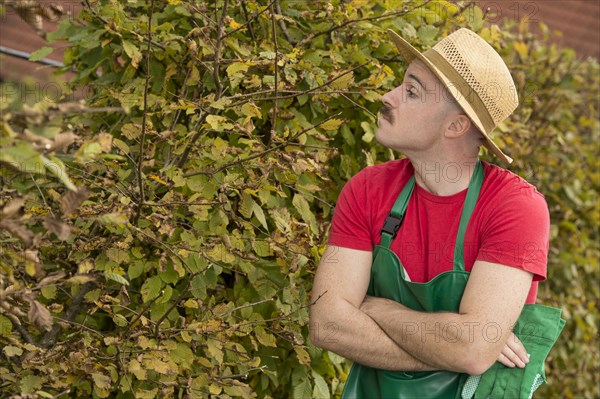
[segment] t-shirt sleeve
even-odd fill
[[[372,250],[373,244],[370,231],[370,217],[368,214],[367,178],[367,170],[363,170],[351,178],[346,184],[342,190],[338,198],[332,219],[332,226],[328,242],[329,245],[339,246],[353,249],[369,251]]]
[[[505,200],[499,202],[491,213],[490,220],[483,232],[482,242],[477,258],[479,260],[506,265],[522,269],[533,273],[535,281],[545,280],[546,276],[548,251],[549,247],[550,221],[548,209],[545,199],[533,186],[525,185],[515,189]]]

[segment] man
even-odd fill
[[[460,29],[443,39],[433,48],[422,54],[394,32],[389,32],[402,57],[409,64],[402,84],[384,96],[376,137],[379,143],[404,154],[406,158],[366,168],[348,182],[339,197],[333,219],[329,244],[316,273],[312,295],[311,334],[314,344],[354,361],[343,397],[451,397],[462,388],[467,375],[481,375],[497,361],[509,367],[523,368],[530,361],[527,352],[511,331],[526,303],[535,303],[538,281],[545,279],[549,236],[549,215],[545,200],[534,187],[510,172],[496,166],[478,161],[480,146],[485,145],[503,161],[512,162],[488,136],[518,105],[515,86],[506,65],[492,47],[469,29]]]

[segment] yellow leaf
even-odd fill
[[[231,77],[236,74],[240,74],[246,72],[249,68],[250,65],[247,63],[239,62],[235,62],[233,63],[227,67],[226,71],[229,77]]]
[[[221,393],[222,389],[222,387],[213,382],[209,387],[209,392],[214,395],[217,395]]]
[[[232,19],[229,22],[229,26],[233,29],[237,29],[241,27],[243,25]]]
[[[251,103],[245,103],[241,108],[242,114],[249,117],[256,117],[261,118],[262,114],[259,107],[255,105],[256,104],[249,102]]]
[[[325,130],[337,130],[342,123],[344,123],[344,120],[335,118],[334,118],[327,121],[320,125],[318,126],[321,128]]]
[[[348,73],[331,82],[330,86],[334,89],[337,90],[344,90],[348,88],[351,83],[353,83],[353,73]]]
[[[302,347],[300,346],[294,346],[294,351],[296,352],[299,363],[304,365],[309,366],[311,362],[309,353]]]
[[[142,366],[137,360],[133,359],[132,359],[129,364],[129,372],[130,372],[135,375],[138,380],[146,380],[147,376],[146,375],[146,369],[142,367]]]
[[[234,125],[231,123],[227,122],[227,118],[223,116],[217,115],[208,115],[206,118],[206,122],[210,125],[211,129],[215,130],[216,131],[222,131],[232,129]]]
[[[515,50],[523,60],[527,58],[528,48],[526,44],[525,43],[520,41],[516,41],[513,46]]]
[[[150,179],[159,183],[165,185],[168,183],[162,179],[157,175],[152,173],[151,172],[148,176]]]
[[[94,382],[94,385],[99,388],[104,389],[110,388],[111,382],[110,378],[107,376],[101,373],[92,373],[91,375]]]

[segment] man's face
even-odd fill
[[[377,142],[385,146],[409,155],[425,151],[434,150],[439,144],[454,109],[448,93],[443,87],[438,78],[419,60],[415,60],[409,66],[405,73],[402,84],[382,97],[383,106],[380,112],[379,125],[376,135]]]

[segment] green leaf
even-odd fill
[[[190,369],[194,361],[194,354],[188,345],[181,343],[177,343],[176,348],[169,351],[169,355],[171,359],[177,364],[181,365],[182,369]]]
[[[203,275],[197,275],[192,279],[191,284],[191,293],[194,297],[198,299],[203,300],[206,298],[206,291],[207,287]]]
[[[313,370],[312,374],[314,381],[314,385],[312,397],[315,399],[329,399],[330,395],[329,388],[324,378]]]
[[[132,43],[124,39],[123,44],[123,48],[128,57],[131,59],[131,64],[133,68],[137,69],[140,61],[141,61],[142,57],[142,53],[140,51],[137,46],[136,46]]]
[[[57,289],[56,285],[52,284],[54,285],[50,285],[42,287],[40,291],[41,291],[42,295],[47,299],[54,299],[56,296]]]
[[[20,142],[18,144],[9,147],[3,146],[0,152],[0,161],[1,161],[22,172],[40,174],[45,174],[45,168],[41,160],[41,155],[31,147],[30,143]]]
[[[268,231],[268,228],[266,219],[265,214],[263,210],[257,203],[253,201],[252,207],[252,211],[263,227]]]
[[[79,191],[75,185],[71,180],[67,173],[65,166],[61,160],[54,156],[49,156],[49,159],[42,155],[39,155],[40,159],[46,169],[60,179],[67,188],[72,191]]]
[[[298,384],[293,387],[293,398],[296,399],[312,399],[312,388],[310,383],[308,379],[304,379],[299,381]]]
[[[27,375],[22,377],[19,384],[21,389],[21,393],[25,393],[28,394],[33,393],[37,390],[42,388],[43,379],[41,377],[33,375]]]
[[[6,317],[1,314],[0,315],[0,336],[8,337],[11,334],[13,326],[11,321]]]
[[[119,283],[123,285],[127,286],[129,285],[129,281],[123,276],[119,274],[112,272],[104,272],[104,275],[107,280],[111,280]]]
[[[163,282],[159,276],[152,276],[146,280],[142,286],[141,291],[143,302],[145,303],[156,298],[161,292],[163,286]]]
[[[30,54],[29,59],[31,61],[39,61],[43,59],[55,50],[51,47],[46,46],[41,48]]]
[[[294,206],[304,221],[308,223],[313,231],[318,231],[316,219],[314,215],[311,211],[308,203],[304,196],[300,194],[295,194],[292,202]]]

